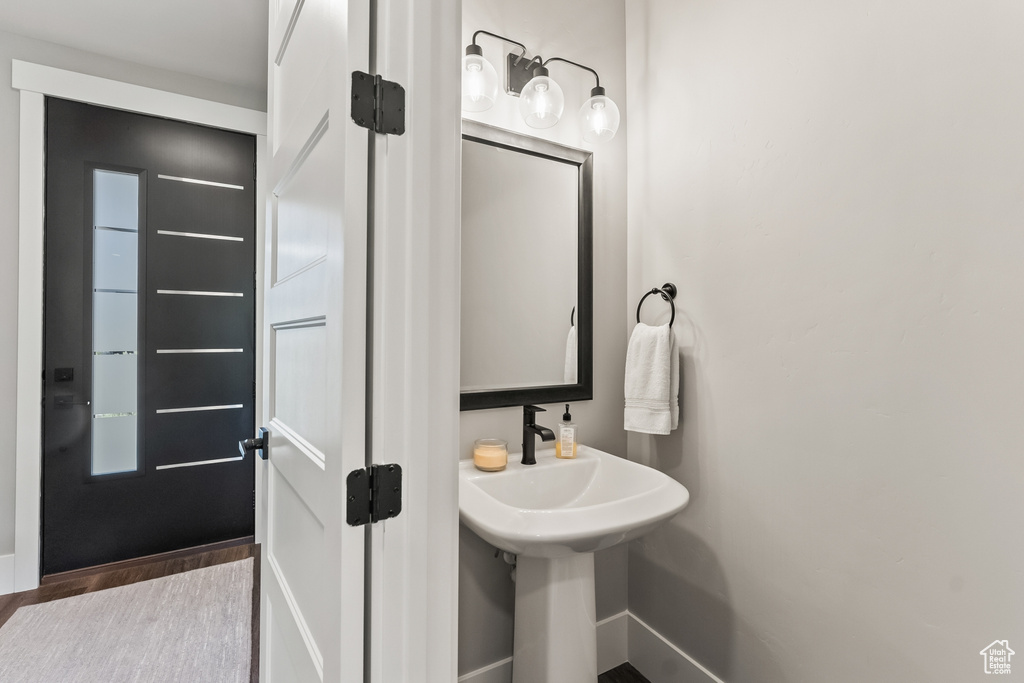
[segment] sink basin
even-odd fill
[[[643,535],[684,508],[690,498],[687,489],[658,470],[579,444],[576,459],[557,459],[553,449],[536,451],[537,465],[525,466],[519,462],[520,454],[510,454],[507,470],[495,473],[477,470],[470,459],[460,462],[459,503],[461,521],[482,538],[498,548],[518,555],[550,558],[597,551]]]
[[[576,459],[556,459],[553,449],[536,451],[536,465],[522,466],[519,454],[510,454],[508,467],[499,473],[478,471],[470,459],[459,463],[459,505],[461,521],[483,539],[516,557],[513,683],[593,683],[597,678],[596,614],[594,584],[594,552],[643,535],[684,508],[690,498],[686,488],[659,471],[580,444]]]

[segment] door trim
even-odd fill
[[[266,199],[262,172],[266,143],[267,113],[18,60],[12,60],[12,87],[20,92],[18,341],[14,586],[15,593],[39,587],[42,432],[41,418],[43,355],[43,257],[45,138],[45,96],[50,96],[256,135],[257,156],[256,215],[257,329],[262,327],[263,242]],[[262,335],[256,334],[256,363],[257,385],[261,387],[262,357]],[[262,395],[258,391],[255,409],[256,416],[262,415]],[[261,467],[256,467],[257,492],[262,484]],[[257,543],[261,529],[257,518]]]
[[[267,113],[151,88],[14,59],[12,63],[12,87],[23,92],[28,91],[75,101],[172,119],[261,136],[267,135]]]
[[[377,0],[375,72],[406,87],[407,126],[404,136],[374,135],[374,187],[373,346],[372,464],[397,463],[403,467],[405,498],[402,515],[370,526],[368,657],[368,683],[418,680],[455,682],[457,669],[459,390],[460,243],[461,231],[461,114],[459,105],[461,45],[461,0]]]

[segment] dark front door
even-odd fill
[[[251,452],[241,457],[236,443],[254,432],[255,257],[255,140],[252,136],[50,98],[47,102],[46,151],[44,429],[42,532],[42,574],[48,574],[252,535],[254,528],[254,469]]]

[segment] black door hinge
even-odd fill
[[[396,464],[385,464],[352,471],[347,478],[347,523],[353,527],[384,520],[398,516],[402,508],[402,468]]]
[[[397,83],[384,80],[381,76],[355,71],[352,75],[351,106],[351,115],[356,124],[381,134],[402,135],[405,131],[405,89]]]

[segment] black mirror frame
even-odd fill
[[[589,400],[593,399],[593,152],[577,149],[469,120],[462,119],[463,139],[510,150],[577,166],[579,171],[578,196],[578,232],[576,325],[577,329],[577,383],[460,392],[460,410],[465,411],[538,404],[545,404]]]

